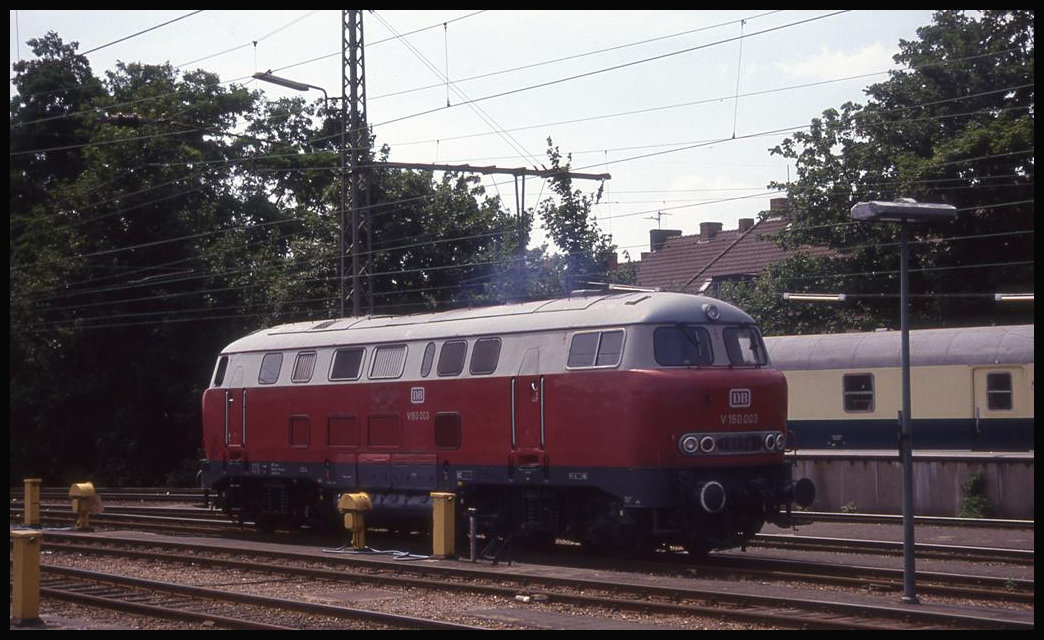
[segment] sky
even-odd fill
[[[554,11],[373,11],[363,13],[366,115],[378,145],[390,145],[390,161],[526,168],[548,166],[548,137],[577,172],[610,175],[608,181],[576,180],[573,186],[594,197],[601,183],[602,197],[592,210],[601,231],[611,234],[623,261],[648,251],[650,230],[660,228],[698,234],[700,222],[720,222],[727,230],[769,208],[769,199],[782,196],[767,185],[797,177],[792,162],[768,152],[827,110],[851,101],[865,103],[865,87],[888,79],[901,40],[917,40],[917,29],[932,23],[930,10]],[[99,78],[119,62],[169,63],[183,73],[200,68],[216,73],[222,81],[260,90],[273,99],[292,95],[321,100],[321,89],[302,93],[253,79],[254,72],[267,72],[324,89],[329,97],[341,96],[341,10],[135,10],[10,10],[10,60],[33,58],[27,41],[54,30],[65,42],[77,42]],[[522,193],[510,175],[483,176],[483,184],[513,212]],[[536,177],[525,180],[525,208],[550,195],[546,183]]]

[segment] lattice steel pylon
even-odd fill
[[[366,115],[364,47],[362,16],[360,10],[342,10],[342,133],[340,146],[341,158],[341,286],[340,290],[341,314],[343,318],[346,297],[350,299],[352,316],[359,316],[364,296],[368,311],[372,314],[373,304],[371,257],[372,242],[368,201],[369,187],[370,138]],[[351,291],[346,295],[345,255],[351,255]],[[345,228],[350,228],[350,246],[345,245]]]

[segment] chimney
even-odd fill
[[[780,214],[788,211],[788,200],[784,197],[776,198],[770,199],[770,211],[774,213]]]
[[[672,237],[677,237],[682,235],[682,230],[672,230],[654,229],[650,231],[650,251],[655,252],[662,248],[668,239]]]
[[[705,222],[700,224],[700,240],[709,240],[713,238],[722,230],[723,224],[719,222]]]
[[[753,227],[755,222],[753,218],[741,218],[738,222],[738,230],[741,234],[746,232]]]

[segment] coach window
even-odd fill
[[[469,370],[471,374],[490,374],[494,372],[498,363],[501,346],[501,340],[498,338],[484,338],[476,341],[472,354]]]
[[[678,325],[667,327],[658,327],[654,333],[654,355],[656,362],[662,366],[692,366],[709,365],[713,363],[713,353],[711,349],[711,339],[706,329],[702,327],[689,325]]]
[[[316,352],[302,352],[297,355],[294,368],[292,375],[292,382],[297,383],[308,382],[312,376],[316,356]]]
[[[767,353],[759,333],[754,327],[726,327],[723,332],[723,336],[730,363],[734,365],[755,365],[762,366],[767,364]]]
[[[1012,382],[1010,373],[990,373],[986,375],[987,397],[987,406],[989,410],[1010,410],[1013,408],[1012,389]]]
[[[423,377],[427,377],[430,373],[434,358],[436,348],[434,342],[429,342],[426,346],[423,356],[420,371],[420,375]]]
[[[455,376],[460,374],[463,369],[463,365],[467,349],[467,345],[466,341],[450,341],[443,344],[440,353],[437,368],[437,372],[439,376]]]
[[[350,380],[359,378],[364,351],[361,347],[359,348],[348,348],[336,350],[334,356],[329,377],[332,380]]]
[[[458,449],[461,444],[461,421],[459,413],[436,413],[434,417],[434,435],[435,445],[441,449]]]
[[[567,368],[602,367],[616,367],[621,361],[624,333],[622,329],[588,332],[574,334],[571,340],[567,361]]]
[[[228,356],[221,356],[217,363],[212,386],[219,387],[223,384],[223,380],[227,369],[228,361]]]
[[[374,352],[370,375],[370,379],[388,379],[400,377],[403,371],[407,349],[406,345],[390,345],[377,347]]]
[[[274,384],[278,379],[281,367],[283,357],[282,353],[269,353],[264,356],[262,362],[258,380],[259,384]]]
[[[842,377],[844,410],[848,412],[874,412],[874,390],[872,374],[847,374]]]

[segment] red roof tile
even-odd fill
[[[659,287],[667,290],[696,292],[707,279],[756,278],[767,265],[785,259],[798,251],[785,251],[766,237],[779,232],[789,224],[788,220],[779,217],[762,219],[744,233],[737,230],[720,230],[709,239],[703,239],[699,234],[669,238],[661,249],[643,257],[638,266],[638,286]],[[817,247],[802,249],[818,256],[829,253],[828,249]]]

